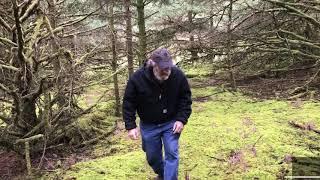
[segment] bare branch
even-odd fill
[[[45,137],[44,136],[43,134],[40,134],[27,138],[15,140],[17,141],[14,143],[22,143],[31,141],[41,138]]]
[[[160,12],[158,11],[155,12],[147,16],[146,15],[144,19],[147,19]]]
[[[94,54],[95,50],[99,47],[100,47],[100,46],[102,42],[101,42],[93,48],[87,53],[85,54],[75,61],[75,65],[73,66],[77,66],[83,63],[84,63],[84,62],[90,55]]]
[[[0,42],[2,42],[9,45],[17,47],[17,44],[6,38],[0,37]]]
[[[111,78],[116,74],[118,74],[122,71],[126,69],[128,64],[126,63],[124,63],[123,67],[120,68],[116,71],[105,78],[101,79],[101,80],[91,83],[90,84],[79,87],[78,87],[75,89],[88,87],[92,86],[102,83]]]
[[[7,22],[6,23],[4,19],[0,17],[0,25],[2,25],[4,27],[9,31],[11,31],[11,27],[9,26]]]
[[[299,55],[310,58],[315,59],[320,59],[320,56],[315,55],[311,54],[306,54],[298,50],[292,50],[285,48],[276,47],[272,48],[256,48],[257,50],[265,52],[283,53],[291,53],[295,55]]]
[[[104,26],[99,26],[99,27],[87,30],[74,33],[62,36],[64,37],[64,38],[73,36],[85,33],[93,31],[106,27],[108,25],[102,25]]]
[[[265,1],[276,4],[289,10],[295,13],[300,17],[307,19],[309,21],[316,26],[320,28],[320,22],[315,19],[307,14],[304,13],[297,9],[293,7],[289,4],[285,2],[276,0],[263,0]]]
[[[310,40],[309,40],[304,37],[290,31],[282,30],[284,29],[280,29],[277,31],[288,34],[298,39],[298,40],[307,41],[305,42],[310,42]]]
[[[320,12],[320,9],[314,6],[310,6],[302,3],[297,3],[283,2],[286,4],[291,6],[295,6],[302,7],[308,9],[309,9]]]
[[[290,43],[295,44],[301,45],[302,44],[316,49],[320,50],[320,46],[318,46],[312,43],[303,41],[301,40],[286,39],[285,40]]]
[[[27,9],[25,13],[19,18],[20,22],[24,22],[30,15],[31,12],[35,9],[39,2],[39,0],[34,0],[31,4]]]
[[[30,4],[31,0],[25,0],[19,4],[18,5],[19,8],[25,5],[26,5]]]
[[[17,72],[19,71],[19,68],[17,68],[13,66],[11,66],[0,64],[0,69],[3,68],[9,69]]]
[[[60,24],[57,26],[62,26],[64,27],[73,25],[83,21],[98,11],[104,7],[104,6],[108,3],[106,2],[103,4],[98,8],[89,13],[85,16],[80,18],[78,18],[74,20],[68,21]]]

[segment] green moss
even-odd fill
[[[282,163],[284,157],[288,155],[299,156],[315,156],[320,153],[317,149],[320,136],[314,132],[293,128],[288,123],[289,120],[294,120],[300,123],[307,122],[312,123],[320,130],[320,115],[318,111],[320,103],[310,101],[302,102],[299,107],[292,106],[292,102],[271,100],[260,101],[244,96],[239,93],[224,92],[220,93],[222,89],[215,87],[205,87],[192,90],[194,98],[208,96],[205,101],[194,101],[193,106],[193,113],[181,137],[180,144],[180,155],[181,159],[179,169],[180,175],[181,180],[187,171],[192,179],[252,179],[256,177],[263,179],[276,179],[278,174],[284,169],[290,170],[290,164]],[[112,146],[108,147],[106,157],[76,164],[70,170],[65,172],[64,178],[76,177],[78,179],[145,179],[155,176],[146,163],[144,155],[141,149],[140,141],[132,141],[127,138],[126,130],[122,130],[109,140]],[[236,152],[240,152],[240,161],[232,164],[230,158]],[[95,152],[97,154],[103,154],[103,148],[107,147],[100,144]],[[101,117],[98,113],[93,116]]]
[[[191,78],[194,77],[205,77],[211,75],[213,71],[213,67],[209,64],[198,64],[194,65],[184,65],[180,67],[185,73],[187,77]]]
[[[150,173],[150,169],[147,165],[143,153],[140,151],[128,152],[130,153],[120,155],[103,158],[83,163],[79,163],[72,168],[72,171],[70,171],[63,177],[66,178],[75,177],[80,180],[95,179],[106,179],[110,180],[127,179],[146,179],[146,172]]]
[[[114,112],[115,106],[115,102],[116,101],[112,100],[107,102],[102,102],[97,105],[96,108],[99,111],[101,111],[109,115],[110,115],[114,114],[115,110]]]

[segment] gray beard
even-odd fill
[[[166,76],[160,76],[157,71],[153,70],[153,73],[157,80],[160,80],[158,81],[162,82],[168,79],[171,73],[171,72]]]

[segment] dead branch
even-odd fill
[[[294,7],[292,7],[292,3],[287,3],[283,1],[273,0],[263,0],[274,4],[276,4],[289,10],[293,12],[300,17],[304,18],[311,22],[313,24],[318,27],[320,27],[320,22],[315,19],[307,14],[306,14],[303,12],[299,10]]]
[[[32,0],[25,0],[19,4],[18,3],[18,7],[22,10],[19,12],[19,16],[20,16],[25,13],[29,5],[31,4]]]
[[[17,44],[6,38],[0,37],[0,42],[2,42],[2,43],[16,47],[17,45]]]
[[[316,44],[300,40],[289,39],[287,38],[284,40],[288,42],[288,43],[300,45],[304,45],[314,48],[318,50],[320,50],[320,46],[316,45]]]
[[[295,89],[291,92],[290,93],[290,94],[294,94],[298,92],[307,88],[310,84],[311,83],[314,81],[320,72],[320,68],[319,66],[317,70],[314,74],[304,85]],[[319,61],[317,61],[315,66],[316,66],[320,63],[320,59]]]
[[[273,47],[275,48],[260,48],[258,47],[254,49],[256,49],[256,50],[264,52],[282,53],[292,53],[294,55],[299,55],[310,58],[315,59],[320,59],[320,56],[312,54],[308,54],[304,53],[299,50],[291,50],[287,48]]]
[[[20,139],[16,140],[15,142],[16,144],[21,143],[29,142],[35,140],[45,137],[44,136],[43,134],[37,134],[39,135],[35,135],[31,137]]]
[[[107,3],[106,1],[104,4],[103,4],[99,7],[86,15],[86,16],[69,21],[65,22],[64,22],[58,25],[58,26],[67,27],[65,26],[70,26],[74,25],[83,21],[98,11],[104,7]]]
[[[7,31],[11,32],[12,30],[8,23],[1,17],[0,18],[0,25],[2,25]]]
[[[25,135],[23,137],[25,138],[33,134],[39,130],[39,129],[45,125],[45,121],[42,121],[37,125],[30,131]]]
[[[292,126],[299,129],[305,130],[309,130],[314,132],[318,134],[320,134],[320,130],[316,129],[315,128],[311,126],[307,126],[305,125],[299,124],[293,121],[289,121],[288,123]]]
[[[63,38],[69,37],[73,37],[73,36],[81,34],[90,32],[103,28],[104,28],[108,25],[105,25],[101,26],[91,29],[83,31],[77,32],[70,34],[64,35]]]
[[[30,16],[32,11],[35,9],[39,2],[39,0],[34,0],[31,4],[26,10],[24,14],[20,17],[19,21],[22,22],[23,22]]]
[[[95,54],[95,50],[102,44],[102,41],[94,47],[87,53],[81,56],[79,59],[75,60],[74,68],[75,67],[76,67],[84,63],[87,58],[92,55]]]
[[[313,10],[319,12],[320,12],[320,9],[319,8],[315,6],[311,6],[301,3],[296,3],[284,2],[284,4],[292,6],[296,6],[304,8]]]
[[[281,29],[279,29],[278,32],[285,33],[290,35],[294,37],[299,40],[301,40],[307,42],[311,42],[311,41],[302,36],[299,35],[293,32]]]
[[[127,65],[127,63],[122,67],[120,68],[115,72],[108,76],[107,77],[95,82],[82,86],[76,88],[74,89],[78,89],[92,86],[102,83],[111,78],[116,74],[119,74],[121,71],[126,69]]]
[[[4,68],[18,72],[19,70],[20,72],[20,69],[13,66],[11,66],[0,64],[0,69],[3,68]]]

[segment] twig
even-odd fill
[[[40,169],[43,162],[43,161],[45,154],[46,150],[47,140],[45,137],[43,151],[42,156],[39,163],[38,168],[39,169]]]
[[[206,155],[207,156],[213,159],[223,162],[228,162],[226,160],[222,158],[218,158],[214,156]]]
[[[222,91],[216,92],[212,94],[204,96],[199,97],[195,97],[192,99],[197,100],[207,98],[212,96],[218,94],[225,92],[224,90]]]
[[[263,136],[262,134],[256,141],[253,145],[254,148],[255,146],[258,142]]]

